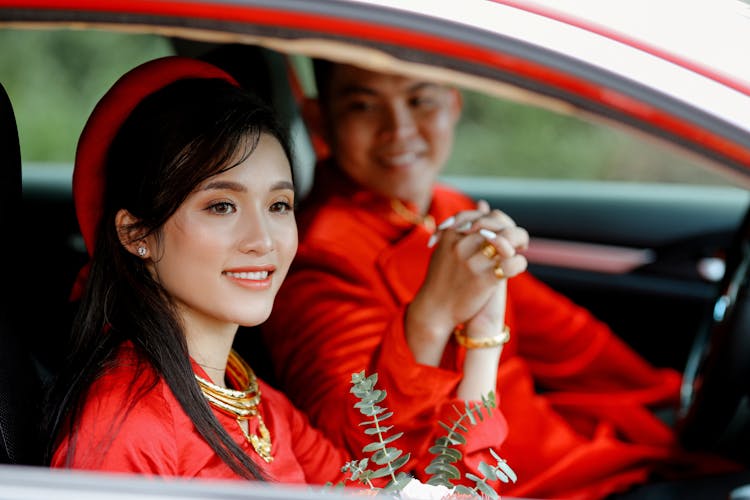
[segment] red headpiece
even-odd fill
[[[102,215],[105,180],[104,164],[109,147],[121,126],[133,110],[145,97],[178,80],[190,78],[220,78],[238,86],[236,80],[223,70],[207,62],[180,56],[169,56],[147,62],[131,70],[122,76],[98,102],[87,122],[79,139],[73,175],[73,196],[78,222],[88,253],[92,255],[95,244],[96,229]],[[88,272],[88,264],[80,272],[71,295],[72,300],[79,298]]]

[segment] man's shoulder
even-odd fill
[[[301,245],[311,245],[337,243],[352,243],[357,240],[369,241],[382,239],[382,233],[388,230],[388,224],[380,213],[373,212],[367,204],[363,204],[343,196],[331,196],[322,201],[302,207],[298,215],[298,225]]]

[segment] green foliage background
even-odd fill
[[[634,135],[571,117],[473,92],[464,91],[464,115],[459,126],[453,156],[445,170],[445,174],[460,175],[589,179],[607,179],[714,184],[726,184],[729,180],[701,167],[688,156],[674,154],[654,143],[642,141]],[[88,115],[99,98],[120,75],[144,61],[172,53],[171,43],[162,37],[98,31],[59,31],[0,29],[0,80],[10,95],[19,125],[23,161],[72,163],[76,141]]]
[[[172,53],[167,40],[158,37],[90,31],[37,31],[0,29],[0,80],[9,94],[17,119],[23,159],[28,161],[71,162],[74,157],[76,142],[88,116],[103,93],[127,70],[147,60]]]

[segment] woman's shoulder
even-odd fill
[[[146,360],[139,356],[133,346],[125,345],[119,349],[116,357],[89,389],[80,412],[75,432],[76,446],[72,465],[77,468],[162,474],[173,474],[174,457],[178,456],[176,433],[180,412],[174,410],[179,406],[167,385]]]
[[[115,358],[96,381],[90,387],[85,401],[83,419],[122,420],[123,425],[130,427],[136,422],[153,420],[152,424],[166,419],[165,408],[169,408],[177,403],[167,384],[157,373],[148,361],[138,354],[135,348],[129,344],[125,344],[119,349]]]

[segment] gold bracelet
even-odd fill
[[[454,329],[453,334],[455,339],[458,344],[468,349],[496,347],[503,345],[510,340],[510,329],[506,324],[503,328],[501,333],[495,336],[479,338],[470,338],[465,335],[463,325],[459,325]]]

